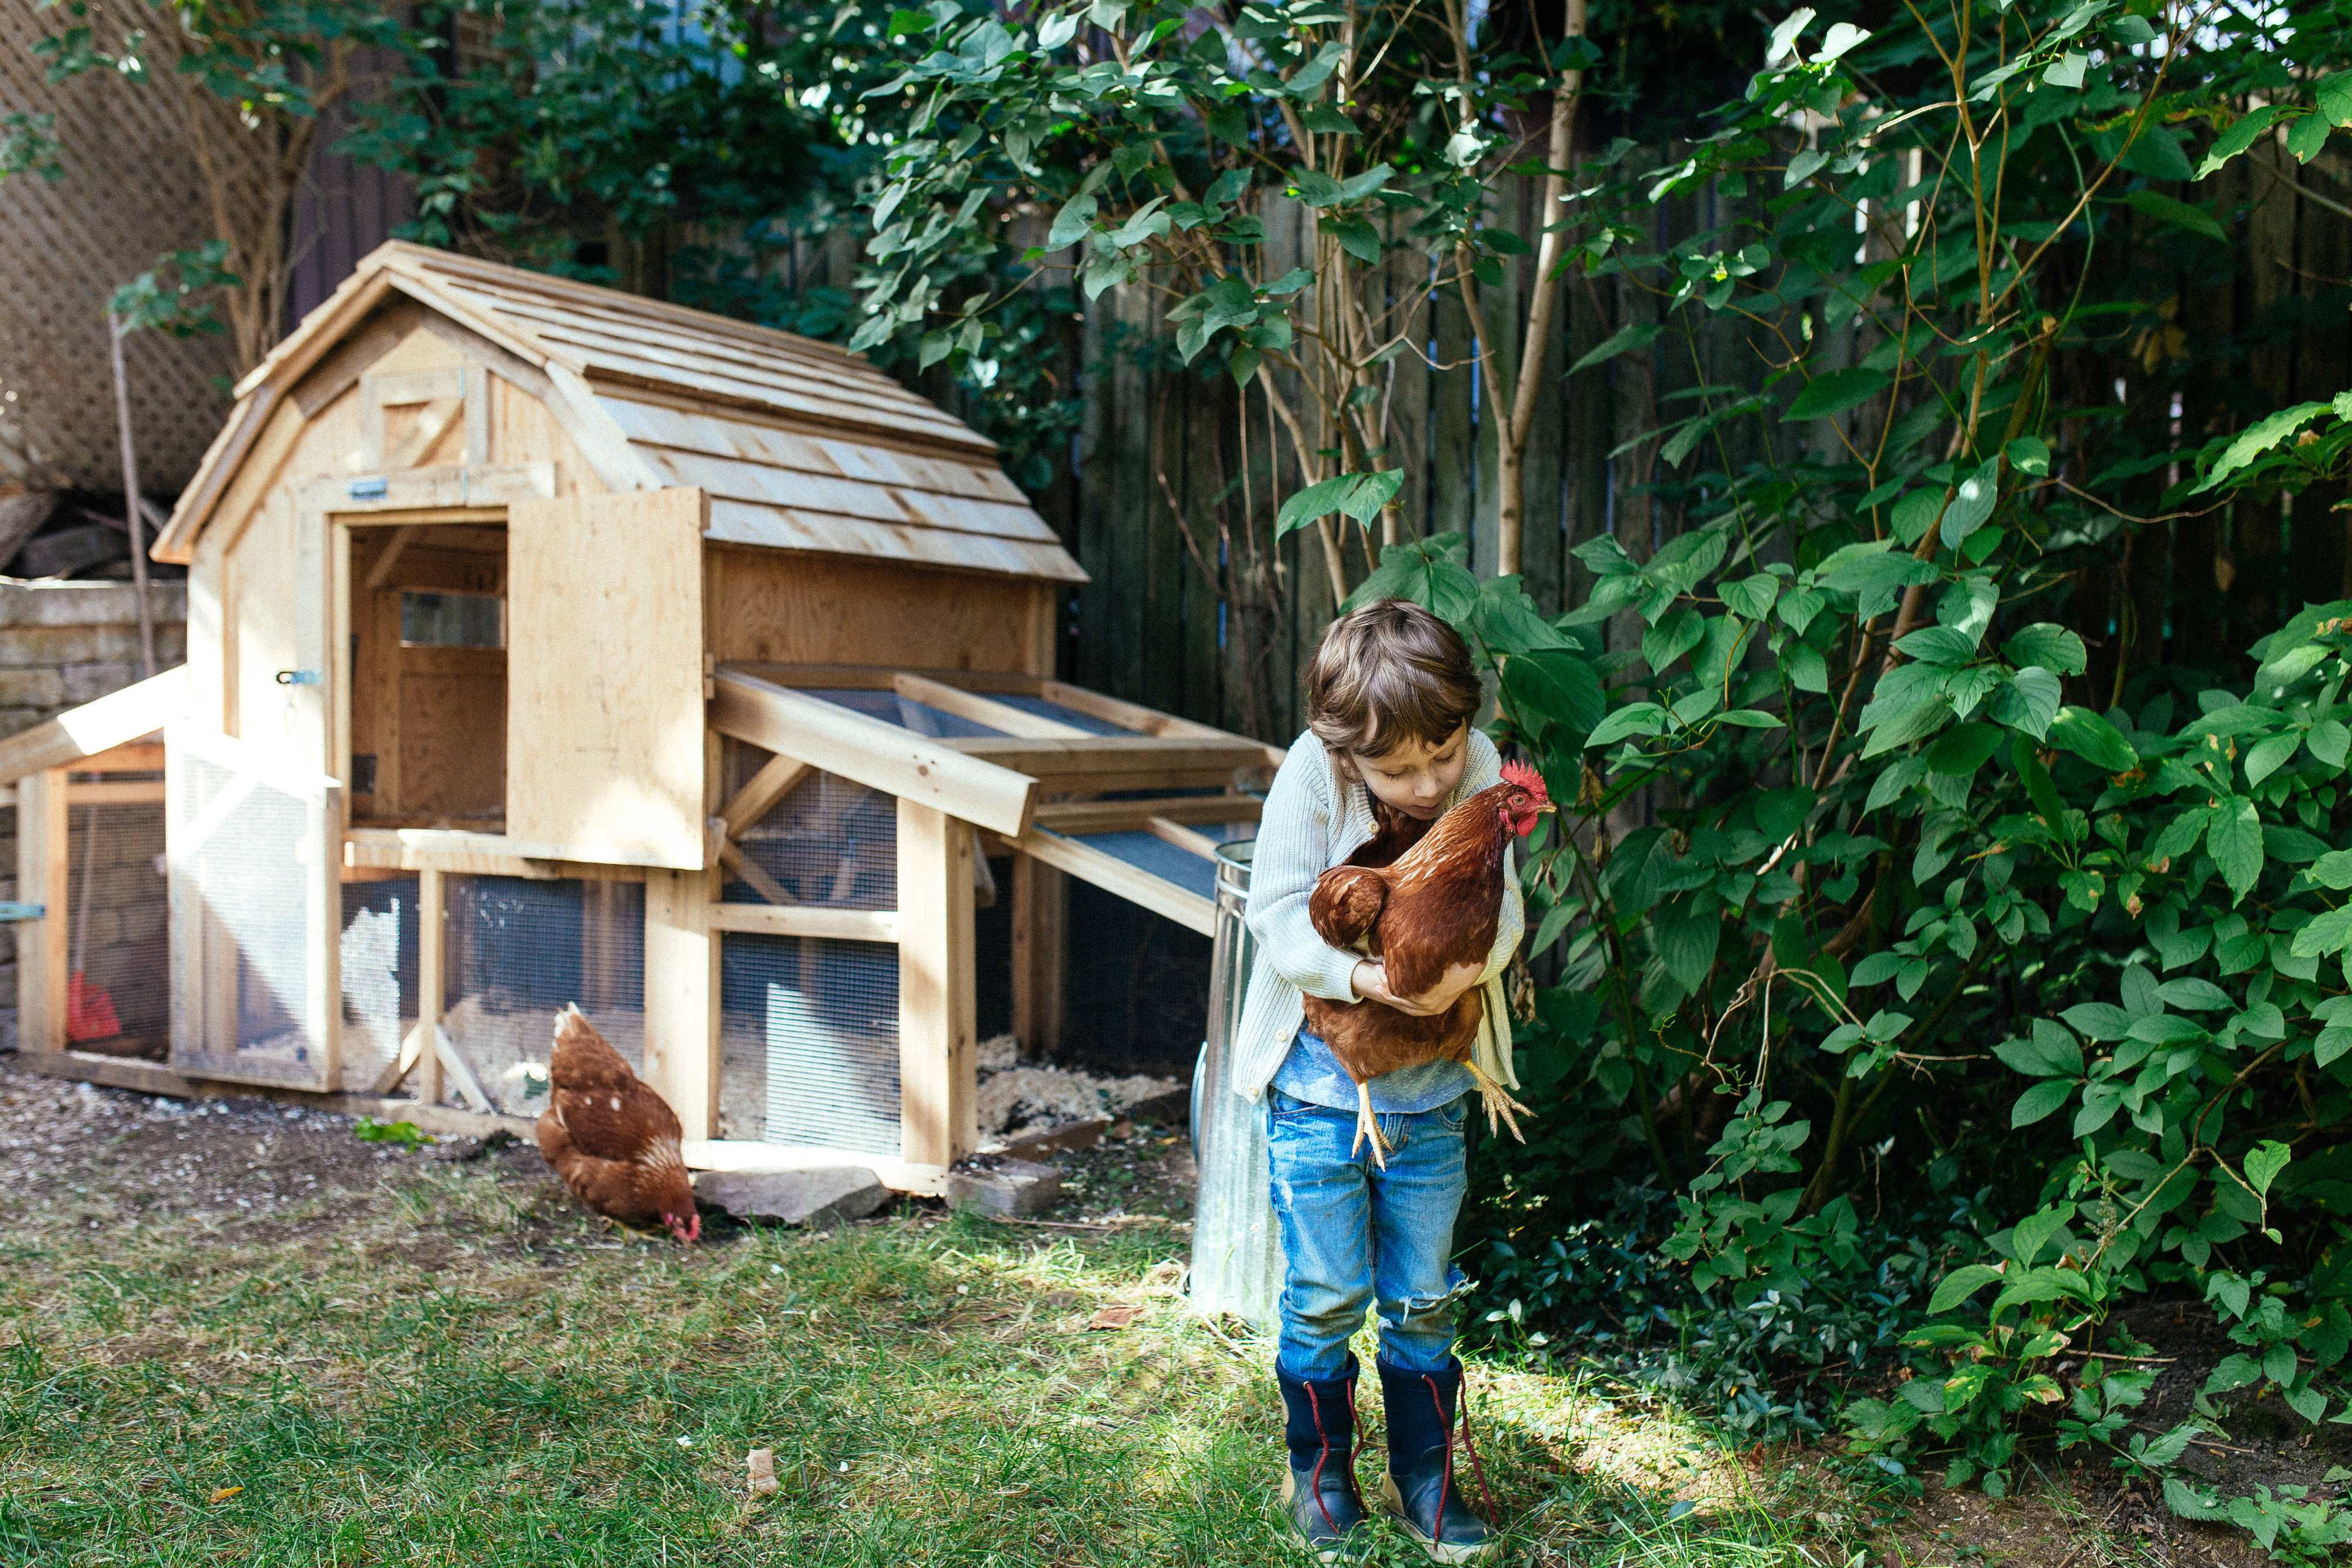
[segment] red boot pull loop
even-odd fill
[[[1318,1511],[1322,1514],[1327,1528],[1337,1532],[1339,1528],[1320,1491],[1320,1480],[1329,1450],[1328,1436],[1324,1429],[1319,1410],[1319,1401],[1311,1384],[1306,1386],[1318,1441],[1318,1457],[1311,1481]]]

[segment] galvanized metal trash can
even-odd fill
[[[1192,1082],[1192,1115],[1198,1177],[1190,1286],[1192,1306],[1205,1315],[1232,1314],[1265,1330],[1275,1328],[1285,1269],[1272,1203],[1264,1103],[1244,1099],[1232,1088],[1233,1057],[1255,946],[1244,922],[1254,842],[1242,841],[1221,845],[1216,862],[1215,922],[1207,1033]]]

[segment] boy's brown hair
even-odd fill
[[[1374,601],[1334,622],[1325,633],[1306,676],[1307,726],[1344,772],[1352,777],[1354,755],[1378,756],[1408,737],[1436,747],[1475,716],[1484,696],[1468,650],[1458,632],[1426,610],[1406,600],[1387,599]]]

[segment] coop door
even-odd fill
[[[518,501],[509,513],[507,832],[526,853],[581,862],[697,869],[705,866],[702,534],[706,499],[698,489]]]
[[[333,779],[290,768],[268,751],[191,724],[167,730],[166,852],[169,869],[172,1062],[192,1076],[320,1090],[336,1089],[335,938],[338,912],[340,801]]]

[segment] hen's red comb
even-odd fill
[[[1505,783],[1516,786],[1529,792],[1538,801],[1549,801],[1548,790],[1540,775],[1531,766],[1515,761],[1506,761],[1500,765],[1500,775]]]

